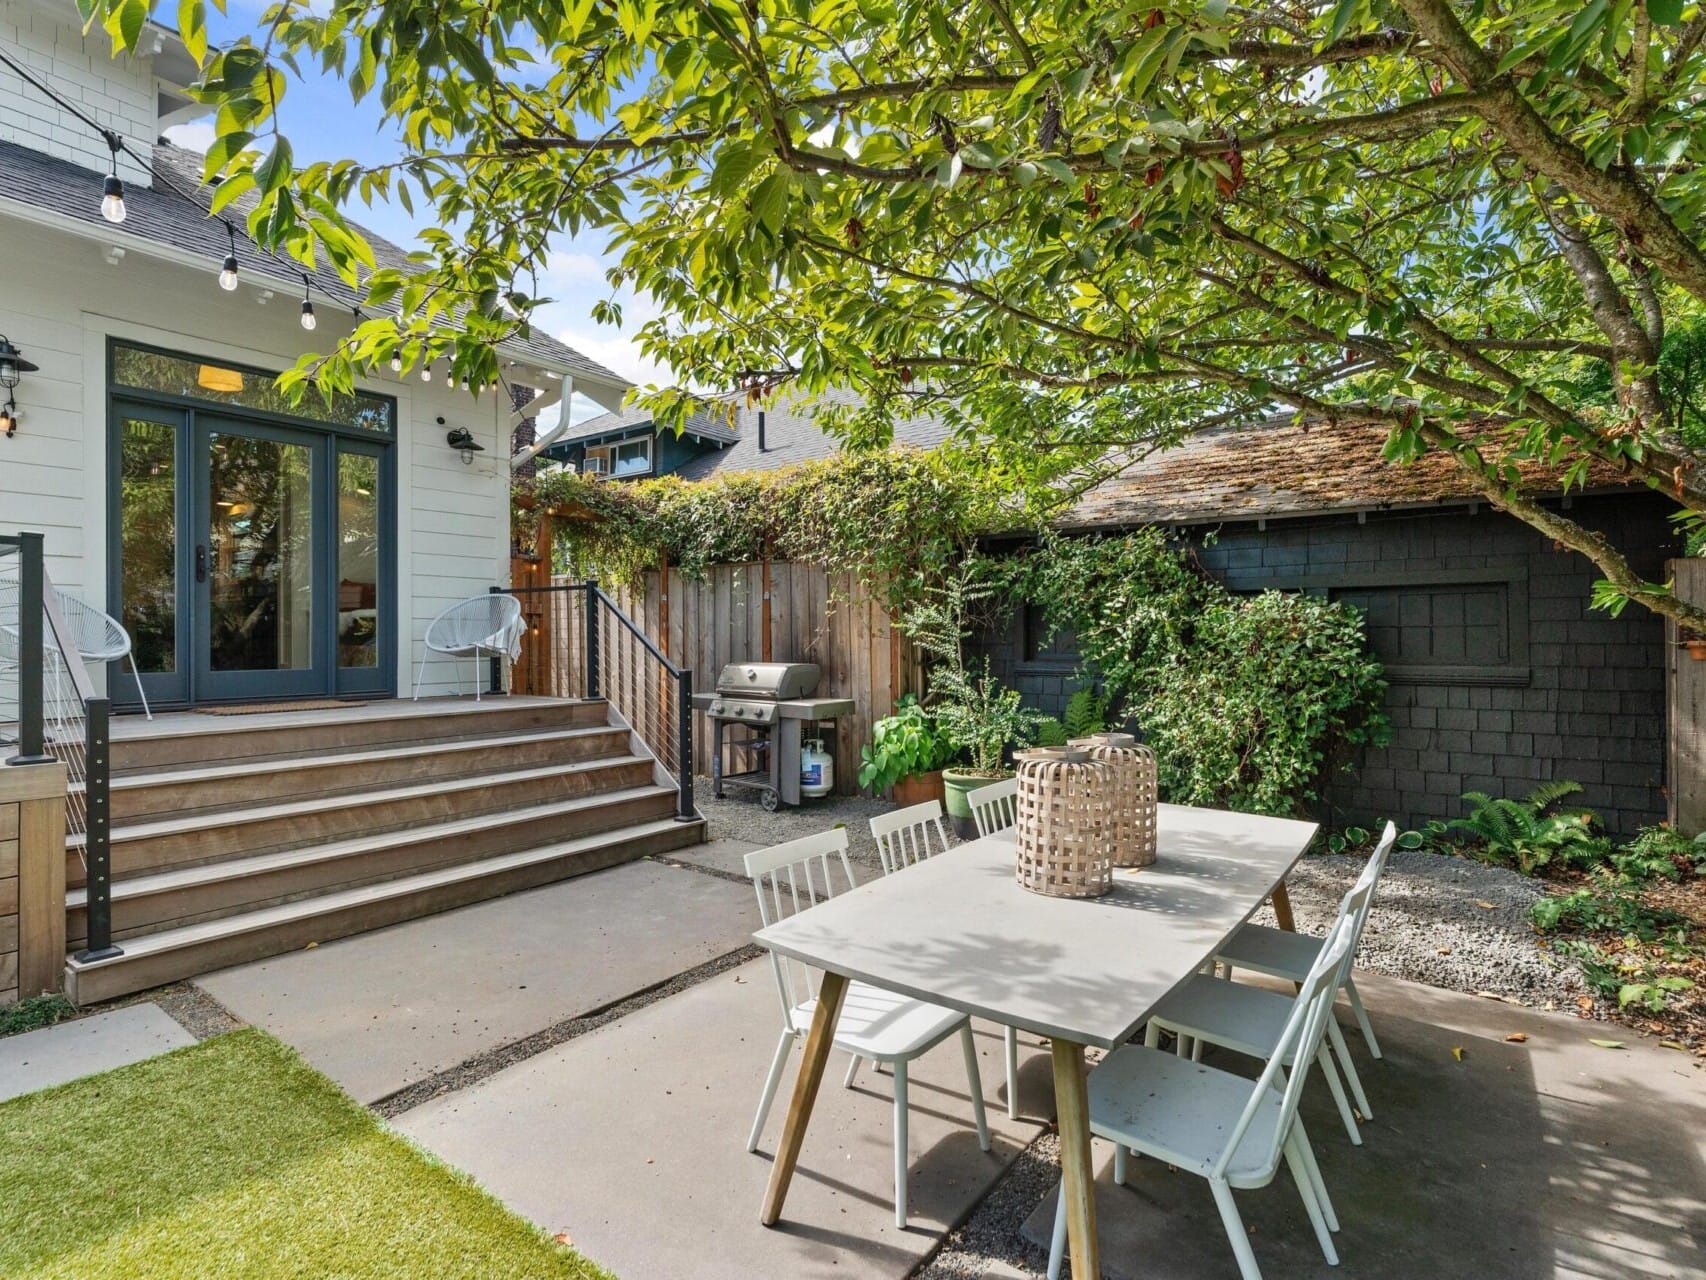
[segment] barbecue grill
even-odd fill
[[[764,809],[774,811],[780,804],[799,805],[801,798],[801,767],[802,727],[809,722],[832,719],[853,713],[855,706],[851,699],[814,697],[822,673],[815,663],[728,663],[719,674],[714,692],[694,695],[692,704],[707,715],[712,727],[712,793],[721,799],[726,785],[758,790]],[[724,772],[725,745],[755,753],[760,761],[758,768],[736,773]],[[731,725],[745,726],[745,735],[733,739],[724,732]]]

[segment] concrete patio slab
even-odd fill
[[[690,870],[641,861],[205,976],[195,982],[234,1013],[282,1038],[359,1100],[369,1103],[473,1057],[644,990],[747,943],[759,920],[752,890]]]
[[[152,1003],[143,1003],[0,1039],[0,1101],[136,1062],[194,1043],[194,1037],[160,1008]]]
[[[667,854],[671,860],[694,866],[703,867],[745,877],[744,858],[747,853],[764,846],[750,841],[732,838],[721,838]]]
[[[1396,980],[1357,976],[1386,1057],[1372,1061],[1346,1016],[1347,1032],[1375,1112],[1361,1149],[1351,1146],[1319,1081],[1312,1081],[1303,1115],[1343,1228],[1337,1239],[1342,1266],[1326,1267],[1287,1173],[1266,1189],[1236,1194],[1267,1280],[1325,1276],[1409,1280],[1478,1276],[1515,1280],[1699,1276],[1706,1273],[1706,1077],[1684,1053],[1663,1049],[1619,1029]],[[1146,1159],[1132,1162],[1126,1188],[1112,1185],[1110,1145],[1097,1140],[1098,1206],[1104,1276],[1150,1280],[1214,1280],[1239,1274],[1205,1183]],[[1056,1206],[1051,1192],[1024,1225],[1025,1238],[1046,1249]],[[1216,1064],[1253,1075],[1248,1060],[1211,1054]],[[1595,1046],[1594,1038],[1626,1042],[1625,1050]]]
[[[657,1280],[904,1276],[983,1195],[1053,1107],[1048,1058],[1031,1037],[1023,1037],[1020,1122],[1005,1118],[1001,1033],[979,1025],[980,1073],[995,1147],[988,1155],[978,1150],[959,1045],[951,1039],[914,1064],[911,1080],[910,1227],[900,1232],[892,1219],[891,1082],[865,1067],[853,1091],[840,1087],[847,1058],[834,1055],[779,1228],[766,1230],[757,1219],[798,1058],[796,1052],[758,1154],[745,1152],[745,1138],[779,1028],[780,1010],[767,960],[736,968],[491,1077],[478,1085],[407,1112],[392,1123],[429,1150],[472,1174],[513,1209],[554,1232],[567,1231],[580,1249],[621,1276]]]

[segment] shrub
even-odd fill
[[[1132,718],[1157,754],[1162,795],[1170,801],[1273,813],[1300,813],[1319,797],[1320,785],[1356,746],[1385,744],[1389,731],[1380,709],[1385,687],[1379,664],[1368,651],[1362,619],[1355,611],[1317,598],[1271,592],[1240,598],[1206,577],[1156,529],[1103,538],[1051,538],[1009,572],[1013,593],[1042,607],[1049,628],[1073,633],[1088,671],[1101,685],[1112,720]]]
[[[1656,876],[1673,882],[1682,880],[1686,874],[1698,874],[1706,862],[1706,832],[1691,841],[1666,825],[1643,827],[1635,838],[1610,855],[1610,861],[1620,872],[1633,878],[1645,880]]]

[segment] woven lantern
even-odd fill
[[[1141,867],[1154,864],[1157,854],[1158,770],[1154,752],[1127,733],[1102,733],[1071,741],[1069,747],[1086,751],[1091,758],[1107,765],[1111,773],[1112,807],[1111,856],[1116,867]]]
[[[1112,869],[1109,836],[1112,813],[1112,792],[1109,766],[1078,749],[1040,749],[1017,754],[1016,827],[1016,878],[1022,887],[1045,896],[1084,898],[1102,896],[1112,887]]]

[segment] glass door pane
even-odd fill
[[[338,667],[345,669],[377,669],[380,663],[380,460],[377,455],[339,450],[337,462],[337,643]]]
[[[207,539],[197,550],[197,574],[205,603],[207,692],[213,695],[286,693],[313,686],[315,659],[315,478],[317,449],[313,441],[229,430],[205,431],[207,496],[203,512]],[[253,673],[253,680],[220,679],[223,674]]]
[[[115,484],[112,502],[112,553],[106,605],[129,633],[136,667],[150,700],[173,701],[187,696],[189,601],[181,597],[187,581],[181,533],[186,517],[183,415],[169,411],[124,404],[114,413]],[[120,707],[140,706],[129,670],[114,671],[108,689]]]

